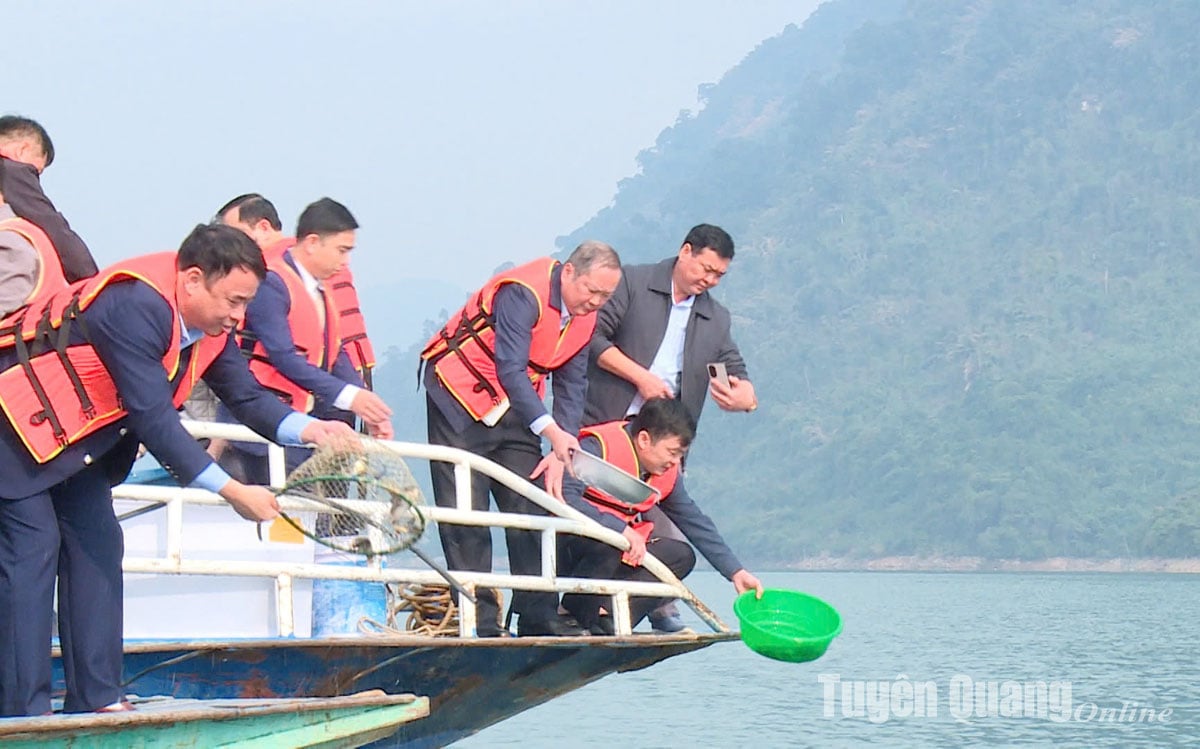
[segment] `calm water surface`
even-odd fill
[[[1056,745],[1064,747],[1200,746],[1200,659],[1196,652],[1200,623],[1200,577],[1183,575],[846,573],[768,573],[760,575],[768,586],[802,590],[826,599],[842,612],[845,628],[822,659],[809,664],[786,664],[759,657],[737,642],[716,645],[635,673],[614,675],[480,732],[455,747],[853,747],[927,747]],[[694,574],[688,583],[732,625],[733,587],[713,572]],[[926,683],[923,700],[911,699],[902,684]],[[918,701],[926,714],[897,717],[895,712],[916,712]],[[1133,709],[1141,712],[1142,722],[1129,722]],[[1147,721],[1146,708],[1154,710],[1154,722]]]

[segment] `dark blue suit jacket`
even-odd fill
[[[660,500],[658,506],[712,565],[719,572],[728,579],[743,566],[734,553],[727,545],[711,518],[698,506],[688,493],[681,473],[671,493]],[[600,510],[582,498],[585,484],[567,474],[563,479],[564,498],[570,506],[615,532],[622,532],[627,525],[620,518]],[[599,457],[603,451],[599,442],[595,437],[587,437],[581,440],[581,449]]]
[[[130,280],[107,286],[81,315],[83,323],[71,328],[71,345],[91,343],[112,376],[128,416],[69,447],[46,464],[37,464],[20,441],[6,418],[0,420],[0,498],[20,499],[48,489],[83,469],[87,462],[101,461],[114,485],[127,475],[141,441],[182,486],[189,484],[213,461],[182,426],[172,400],[174,388],[161,364],[172,337],[172,326],[180,325],[179,318],[159,294],[142,282]],[[258,433],[273,439],[279,424],[291,411],[255,381],[230,336],[223,351],[202,377],[236,416]],[[0,352],[0,369],[16,365],[16,355],[11,349]]]
[[[338,350],[332,371],[311,365],[297,350],[287,319],[291,306],[291,299],[283,279],[274,271],[270,270],[247,309],[245,327],[264,347],[271,364],[283,375],[315,396],[316,400],[312,415],[317,418],[342,418],[345,413],[333,408],[332,403],[347,384],[363,387],[363,381],[344,350]],[[232,414],[222,398],[222,404],[218,412],[218,420],[224,422],[242,421]],[[255,454],[267,454],[264,445],[238,443],[239,448]],[[289,250],[283,259],[295,270],[296,265]],[[328,324],[325,336],[328,351]]]
[[[272,365],[286,377],[321,400],[331,404],[347,383],[362,387],[363,383],[344,350],[337,352],[332,372],[312,365],[297,351],[287,320],[291,307],[291,300],[283,279],[271,270],[247,309],[245,327],[263,344]],[[296,264],[289,250],[283,260],[296,270]],[[326,345],[329,340],[327,324],[325,334]]]

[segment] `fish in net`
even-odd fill
[[[316,542],[337,550],[369,556],[385,555],[410,548],[424,532],[426,521],[420,509],[422,493],[403,459],[388,447],[368,438],[337,442],[317,448],[312,455],[289,475],[280,494],[306,501],[302,509],[290,509],[280,514],[285,521]]]

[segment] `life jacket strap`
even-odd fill
[[[622,503],[594,492],[589,489],[585,494],[586,499],[593,502],[617,511],[626,516],[632,521],[639,520],[642,513],[628,504]]]
[[[35,394],[43,410],[33,414],[30,418],[31,426],[38,426],[49,420],[54,437],[60,446],[66,446],[68,439],[64,428],[43,386],[32,365],[29,346],[22,336],[18,334],[15,338],[15,350],[19,363]]]
[[[467,339],[472,339],[489,359],[495,360],[495,355],[479,335],[483,331],[493,326],[494,317],[481,312],[470,318],[464,313],[459,325],[453,334],[447,334],[444,329],[438,334],[444,345],[443,350],[431,356],[427,360],[429,364],[436,364],[439,360],[452,353],[456,355],[459,361],[475,379],[474,392],[486,391],[489,397],[494,401],[499,402],[499,393],[496,389],[461,350]],[[420,375],[420,365],[418,371],[418,379]]]
[[[86,336],[86,324],[80,316],[80,310],[78,305],[79,297],[77,293],[64,312],[61,324],[54,343],[54,349],[64,370],[68,376],[77,395],[85,415],[90,419],[95,417],[95,405],[86,391],[77,371],[67,355],[70,331],[73,324],[77,319]]]

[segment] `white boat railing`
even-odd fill
[[[524,478],[478,455],[460,449],[418,443],[382,442],[404,458],[443,461],[454,464],[457,508],[446,508],[424,503],[420,508],[427,521],[465,525],[522,529],[541,532],[542,568],[540,576],[454,571],[453,576],[468,590],[496,588],[531,591],[609,595],[613,598],[613,621],[617,635],[631,635],[629,599],[633,596],[669,597],[683,600],[715,632],[729,632],[728,627],[657,559],[648,553],[643,564],[660,582],[564,577],[557,576],[557,538],[560,532],[589,538],[623,550],[628,548],[627,539],[554,498]],[[129,573],[224,576],[274,578],[275,587],[275,611],[279,635],[292,636],[295,632],[293,583],[298,579],[324,579],[403,584],[444,584],[443,578],[436,571],[384,567],[382,558],[373,557],[365,568],[311,563],[193,559],[184,556],[184,505],[224,506],[224,500],[207,490],[125,483],[113,488],[114,498],[164,505],[166,516],[166,543],[161,557],[125,557],[123,567]],[[516,491],[551,514],[542,516],[471,510],[471,472],[478,472]],[[284,451],[243,426],[183,420],[184,427],[196,437],[268,444],[268,462],[272,487],[284,486]],[[464,596],[459,599],[459,636],[475,637],[476,607]],[[280,507],[285,511],[311,508],[304,499],[279,496]],[[347,501],[354,509],[372,513],[386,513],[387,509],[362,501]]]

